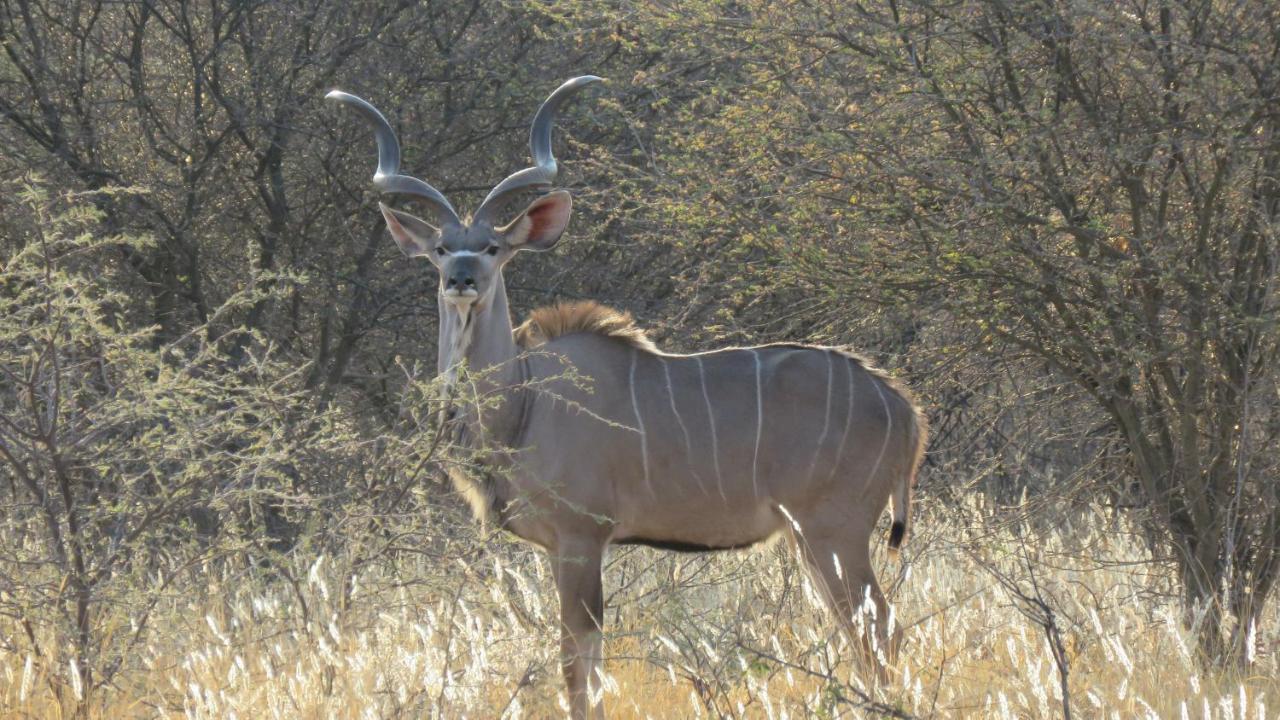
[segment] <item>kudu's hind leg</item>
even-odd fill
[[[575,720],[604,717],[602,693],[600,688],[602,655],[603,596],[601,572],[603,546],[599,543],[585,541],[562,543],[552,560],[560,604],[561,630],[561,663],[571,705],[571,717]]]
[[[807,525],[800,519],[801,532],[792,537],[813,581],[850,640],[860,651],[860,659],[882,680],[887,679],[886,663],[891,665],[895,662],[901,631],[895,627],[891,635],[889,629],[889,607],[875,576],[869,553],[869,533],[854,531],[863,526],[871,526],[864,521],[851,519],[846,522],[827,524],[811,523]]]

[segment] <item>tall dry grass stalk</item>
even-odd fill
[[[959,517],[990,517],[977,498],[960,512],[931,510],[926,500],[901,563],[881,563],[906,640],[894,680],[876,688],[861,680],[849,661],[853,655],[783,545],[712,556],[676,556],[635,549],[613,552],[607,574],[607,701],[614,717],[859,717],[879,711],[926,717],[1052,718],[1062,714],[1061,677],[1046,630],[1016,595],[1034,589],[1057,623],[1075,717],[1266,719],[1280,707],[1280,665],[1274,608],[1254,640],[1253,663],[1244,673],[1203,670],[1194,660],[1169,568],[1154,563],[1139,534],[1096,507],[1048,530],[1020,522],[966,524]],[[461,530],[418,552],[354,571],[341,556],[311,557],[288,569],[223,568],[171,594],[128,672],[82,708],[88,717],[290,718],[475,717],[552,717],[565,708],[555,653],[556,604],[547,565],[536,550]],[[8,716],[67,717],[76,711],[75,671],[47,647],[43,655],[0,655],[0,702]],[[459,520],[449,510],[436,520]]]

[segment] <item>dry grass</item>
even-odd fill
[[[1083,512],[1067,527],[1031,531],[1025,524],[965,523],[959,516],[984,517],[976,502],[944,516],[925,503],[902,563],[881,563],[906,639],[895,681],[875,688],[864,686],[849,662],[852,654],[781,544],[749,552],[707,556],[669,556],[642,550],[616,552],[608,570],[607,700],[613,717],[859,717],[870,714],[861,695],[908,715],[944,717],[1053,717],[1062,715],[1059,677],[1043,626],[1024,615],[997,573],[1027,594],[1036,586],[1062,632],[1075,717],[1268,718],[1280,705],[1274,608],[1246,676],[1202,671],[1193,660],[1167,570],[1153,563],[1138,536],[1097,509]],[[554,637],[556,607],[546,563],[532,550],[495,538],[441,540],[431,553],[353,574],[340,558],[316,558],[290,581],[258,572],[225,573],[170,599],[131,671],[93,697],[84,714],[93,717],[292,718],[471,717],[553,717],[563,713]],[[65,663],[0,655],[0,701],[9,716],[70,717],[76,702]]]

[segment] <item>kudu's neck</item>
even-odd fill
[[[477,378],[478,387],[481,391],[515,385],[520,381],[516,359],[517,351],[503,278],[500,272],[494,277],[495,285],[491,296],[476,302],[464,311],[438,296],[440,319],[438,369],[451,387],[456,380],[459,366],[465,363],[468,372]]]

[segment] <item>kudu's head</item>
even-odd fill
[[[544,101],[534,118],[529,142],[535,165],[512,174],[492,189],[469,220],[462,220],[445,196],[423,180],[400,174],[400,146],[390,125],[381,113],[364,99],[336,90],[325,96],[356,108],[373,127],[378,147],[378,167],[373,179],[374,186],[386,193],[410,195],[426,202],[434,212],[433,223],[379,203],[390,232],[401,250],[409,257],[424,256],[438,268],[441,299],[464,311],[487,307],[498,284],[502,266],[519,250],[546,251],[554,246],[568,224],[572,206],[571,195],[564,191],[549,192],[558,170],[551,146],[552,127],[558,110],[565,100],[583,87],[602,79],[594,76],[581,76],[565,82]],[[506,225],[497,225],[498,215],[513,197],[528,189],[546,192]]]

